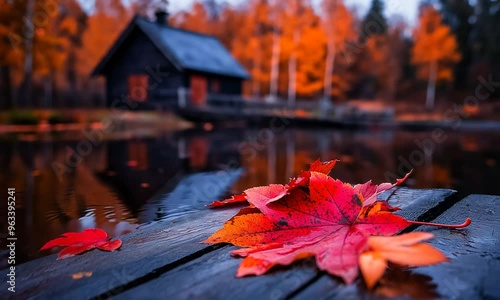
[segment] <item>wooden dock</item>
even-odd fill
[[[171,97],[176,97],[176,101],[167,101],[176,105],[170,107],[180,116],[190,121],[199,122],[225,123],[232,122],[242,122],[248,125],[278,126],[282,124],[289,125],[357,128],[369,127],[375,125],[387,128],[394,127],[394,112],[392,108],[386,107],[376,110],[368,110],[349,104],[334,105],[317,101],[297,101],[292,104],[283,99],[276,99],[272,102],[262,98],[222,95],[210,95],[204,103],[195,105],[190,99],[190,93],[181,89],[176,94],[170,93]]]
[[[277,267],[268,274],[258,277],[234,278],[240,260],[230,256],[229,251],[236,248],[229,245],[208,245],[199,243],[221,227],[223,223],[237,212],[239,208],[200,211],[172,221],[159,221],[122,237],[123,244],[120,251],[112,253],[93,251],[79,256],[57,261],[56,254],[16,266],[16,294],[6,292],[6,280],[2,280],[2,298],[18,299],[251,299],[384,299],[390,295],[408,299],[500,299],[498,280],[500,273],[500,196],[472,195],[460,200],[455,191],[438,189],[428,190],[416,190],[402,188],[382,194],[380,198],[390,197],[390,204],[403,208],[399,213],[408,219],[444,223],[462,223],[468,216],[474,221],[468,228],[459,230],[413,227],[406,230],[430,231],[437,237],[429,242],[450,257],[451,262],[429,267],[421,267],[408,270],[388,271],[381,284],[374,292],[368,292],[360,279],[353,285],[347,286],[338,279],[318,270],[313,262],[306,260],[287,267]],[[88,274],[77,280],[74,276],[83,272]]]

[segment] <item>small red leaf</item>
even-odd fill
[[[121,240],[109,241],[108,235],[102,229],[85,229],[82,233],[72,232],[62,234],[62,237],[54,239],[46,243],[39,251],[46,250],[53,247],[66,247],[58,254],[58,259],[61,259],[69,257],[97,248],[106,251],[113,251],[119,248],[122,244]]]
[[[218,207],[225,206],[229,204],[240,203],[245,202],[247,201],[246,196],[244,193],[240,195],[235,195],[230,198],[224,200],[216,201],[212,203],[208,205],[213,208],[215,207]]]

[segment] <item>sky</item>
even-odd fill
[[[385,0],[385,6],[386,10],[385,15],[390,18],[393,15],[399,15],[405,19],[408,24],[412,26],[416,23],[419,0]],[[364,15],[370,6],[371,0],[345,0],[345,4],[349,7],[353,8],[357,8],[357,11],[362,15]],[[173,12],[183,9],[188,9],[194,0],[170,0],[170,10]],[[237,5],[243,2],[245,0],[226,0],[228,3]],[[319,3],[322,0],[313,0],[313,2]]]

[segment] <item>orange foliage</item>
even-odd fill
[[[435,10],[433,6],[424,6],[419,17],[419,22],[413,33],[414,39],[414,46],[412,50],[412,56],[411,61],[417,68],[417,74],[420,79],[426,80],[429,76],[430,68],[430,64],[434,62],[438,63],[437,81],[453,81],[453,66],[460,61],[461,56],[458,50],[456,37],[453,34],[449,26],[444,24],[441,16],[439,12]]]

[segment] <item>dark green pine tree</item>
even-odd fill
[[[461,87],[465,87],[469,71],[469,68],[472,61],[471,34],[473,30],[473,26],[470,21],[470,20],[474,13],[474,9],[468,0],[439,0],[441,14],[445,23],[450,26],[457,39],[459,50],[462,56],[462,60],[455,66],[455,87],[459,88]]]
[[[500,80],[500,30],[498,30],[500,27],[500,0],[479,0],[476,8],[476,21],[471,35],[473,54],[473,63],[484,63],[488,66],[495,82]],[[495,89],[493,93],[495,97],[499,97],[500,93],[499,89]]]
[[[362,23],[361,31],[360,36],[361,41],[365,41],[369,36],[385,34],[387,31],[388,26],[387,21],[384,15],[384,4],[382,0],[372,0],[371,6],[369,10]]]

